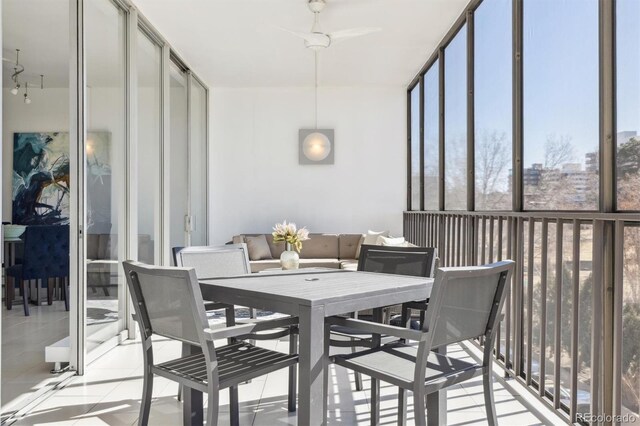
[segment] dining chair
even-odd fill
[[[437,260],[437,249],[432,247],[398,247],[371,245],[362,245],[358,262],[357,271],[424,277],[433,277]],[[359,347],[371,347],[373,340],[372,334],[355,329],[334,325],[331,329],[335,337],[341,337],[341,339],[331,339],[331,345],[337,347],[350,347],[353,353]],[[349,315],[353,318],[373,320],[373,312],[356,312]],[[355,371],[355,380],[356,390],[363,390],[361,375]],[[404,316],[405,311],[409,312],[408,307],[402,306],[402,319],[398,323],[406,324],[411,319]],[[383,313],[382,321],[386,323],[390,317],[390,312],[385,320]],[[398,307],[388,307],[384,309],[388,312]]]
[[[508,293],[508,287],[514,267],[514,261],[502,261],[490,265],[470,267],[440,268],[437,273],[426,312],[426,320],[421,330],[416,330],[348,318],[333,317],[326,319],[325,332],[327,339],[332,325],[341,325],[372,333],[394,336],[399,340],[354,353],[329,357],[336,364],[371,377],[372,395],[370,403],[372,424],[377,424],[379,417],[379,381],[384,381],[399,387],[399,403],[403,401],[407,390],[413,392],[415,425],[426,426],[426,396],[475,377],[482,375],[487,419],[490,425],[497,424],[492,386],[492,355],[503,305]],[[484,337],[484,353],[480,364],[458,359],[433,351],[450,345],[479,337]],[[398,411],[398,424],[405,424],[405,409]]]
[[[7,309],[11,311],[15,288],[19,288],[22,294],[24,311],[25,316],[29,316],[29,280],[36,280],[36,284],[43,288],[47,288],[48,305],[52,304],[53,289],[51,279],[59,279],[61,283],[61,295],[65,304],[65,310],[69,310],[68,296],[69,256],[69,225],[33,225],[27,227],[24,234],[24,254],[22,263],[11,266],[5,269],[7,281],[6,288],[6,301]]]
[[[294,353],[287,354],[255,346],[245,341],[249,338],[260,338],[260,332],[295,325],[296,319],[288,317],[280,319],[229,326],[213,330],[207,319],[198,280],[194,269],[151,266],[126,260],[123,265],[135,312],[134,316],[141,332],[144,364],[143,391],[138,425],[148,426],[154,377],[158,375],[195,390],[206,393],[208,398],[207,425],[217,425],[219,405],[219,391],[283,368],[294,366],[298,361],[298,355]],[[200,350],[163,363],[154,363],[153,339],[155,335],[182,342]],[[238,404],[230,405],[231,425],[239,425]],[[214,342],[225,339],[234,339],[225,345],[217,346]]]
[[[194,268],[196,275],[199,279],[214,278],[251,274],[248,251],[245,243],[220,246],[206,246],[178,247],[173,248],[174,261],[177,266]],[[292,326],[273,334],[264,334],[260,336],[262,340],[270,340],[289,335],[290,354],[297,350],[297,326]],[[210,311],[218,309],[225,309],[226,325],[231,326],[235,324],[235,306],[211,301],[205,301],[205,310]],[[288,410],[293,413],[296,408],[297,372],[295,365],[289,369],[289,383]],[[230,392],[232,401],[237,401],[237,388],[231,387]],[[252,320],[257,317],[255,308],[249,308],[249,316]],[[177,398],[181,399],[181,387]],[[254,339],[248,343],[255,344]],[[185,351],[189,348],[185,347]]]

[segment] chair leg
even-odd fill
[[[15,296],[15,287],[14,278],[12,277],[7,276],[6,279],[6,298],[5,298],[7,310],[11,310],[12,308],[12,303]]]
[[[240,422],[239,421],[239,407],[238,386],[232,386],[229,388],[230,398],[230,408],[229,406],[230,414],[230,426],[239,426]]]
[[[289,378],[288,401],[288,412],[296,412],[297,381],[297,364],[289,367]],[[292,329],[289,338],[289,353],[293,354],[297,353],[297,335],[296,330]]]
[[[207,426],[217,426],[218,422],[219,406],[219,402],[217,384],[215,386],[211,385],[209,386],[207,398],[208,398],[207,413]],[[233,425],[233,421],[231,424]]]
[[[143,380],[143,391],[140,410],[138,425],[141,426],[147,426],[149,421],[149,417],[152,397],[153,391],[153,374],[150,369],[151,366],[145,365],[145,370]]]
[[[69,291],[68,278],[64,278],[62,281],[61,286],[61,291],[62,291],[64,295],[65,309],[67,311],[69,311]]]
[[[24,312],[25,316],[30,316],[29,307],[29,286],[27,281],[23,280],[21,280],[21,286],[23,294],[23,302]]]
[[[371,406],[371,426],[375,426],[379,425],[380,421],[380,384],[379,380],[372,377],[371,380],[371,398],[370,402]]]
[[[485,367],[485,371],[483,375],[483,384],[484,392],[485,406],[487,414],[487,418],[489,426],[493,426],[497,425],[497,421],[495,407],[495,403],[493,391],[492,380],[492,369],[490,365],[487,367]]]
[[[356,391],[362,391],[363,389],[363,385],[362,376],[359,372],[355,371],[354,372],[354,376]],[[355,340],[354,338],[350,338],[351,342],[351,352],[354,353],[356,352]]]
[[[426,415],[426,396],[423,391],[419,391],[414,390],[413,396],[414,414],[415,422],[415,426],[426,426],[427,422]]]
[[[407,402],[407,395],[406,390],[402,388],[398,388],[399,392],[398,393],[398,409],[397,426],[406,426]]]
[[[49,306],[51,306],[53,301],[53,292],[54,288],[52,284],[52,280],[51,278],[47,278],[47,302]]]

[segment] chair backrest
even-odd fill
[[[200,289],[194,270],[183,268],[150,266],[138,262],[126,261],[123,264],[128,286],[133,300],[134,307],[143,336],[146,340],[155,334],[199,346],[204,342],[203,330],[209,327]]]
[[[176,266],[194,268],[198,278],[203,279],[210,278],[225,277],[250,274],[251,270],[247,247],[245,243],[219,246],[185,247],[175,253]]]
[[[70,238],[69,234],[70,230],[69,225],[30,225],[25,229],[24,240],[23,279],[27,280],[32,279],[43,279],[61,277],[65,277],[69,275],[69,244]]]
[[[383,273],[412,276],[431,277],[434,272],[437,255],[437,249],[432,247],[399,247],[368,245],[362,245],[358,262],[358,271]]]
[[[481,266],[441,268],[438,270],[426,313],[426,320],[423,326],[423,331],[428,331],[430,336],[429,342],[430,348],[435,348],[486,335],[490,343],[493,339],[505,299],[508,292],[508,287],[515,263],[511,261],[502,261],[493,264]]]

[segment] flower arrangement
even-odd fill
[[[289,250],[289,245],[293,247],[297,252],[301,251],[303,241],[309,240],[309,231],[304,227],[297,229],[296,223],[287,223],[286,220],[281,223],[277,223],[273,228],[273,242],[275,243],[284,241],[287,245],[287,250]]]

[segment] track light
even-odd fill
[[[20,86],[18,83],[15,87],[10,90],[10,93],[15,96],[16,95],[18,94]]]
[[[28,96],[28,83],[25,83],[24,103],[27,104],[31,104],[32,101],[31,100]]]

